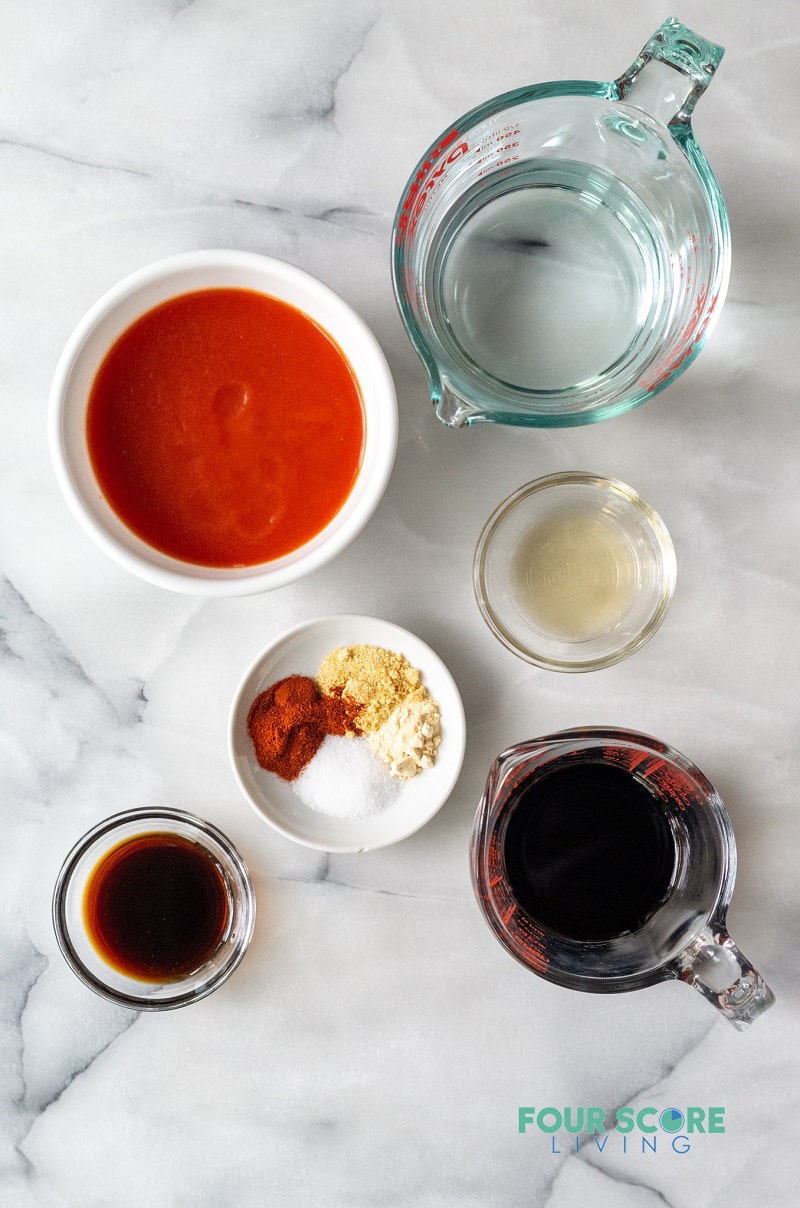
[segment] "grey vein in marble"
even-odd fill
[[[10,138],[0,138],[0,147],[7,147],[49,157],[76,166],[104,172],[117,172],[152,180],[153,174],[134,167],[109,163],[97,162],[80,158],[42,144],[36,144]]]
[[[7,577],[0,578],[0,698],[4,703],[0,732],[3,743],[0,759],[5,792],[0,806],[6,841],[28,823],[33,825],[28,842],[13,865],[3,856],[2,978],[0,996],[4,1057],[0,1065],[0,1099],[8,1105],[0,1114],[0,1128],[13,1170],[30,1178],[31,1166],[21,1147],[34,1124],[122,1033],[135,1022],[136,1014],[108,1007],[76,985],[57,954],[55,967],[28,933],[20,906],[23,885],[35,886],[43,912],[35,921],[37,932],[54,952],[49,916],[51,831],[57,837],[63,829],[54,812],[75,787],[79,791],[83,778],[96,776],[96,734],[104,733],[107,754],[125,776],[132,774],[124,737],[138,726],[143,705],[143,684],[131,684],[124,718],[95,684],[45,620],[36,615]],[[68,1016],[77,986],[79,993],[75,1035],[54,1060],[42,1065],[27,1044],[27,1034],[40,1028],[50,983],[65,985],[62,1002]],[[48,1043],[60,1044],[57,1033]]]

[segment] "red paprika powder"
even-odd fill
[[[321,695],[311,677],[292,675],[279,681],[263,692],[253,702],[248,713],[247,729],[254,746],[257,760],[260,766],[288,781],[295,780],[316,753],[327,734],[344,735],[348,733],[360,734],[355,719],[362,706],[340,694]]]

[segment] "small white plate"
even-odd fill
[[[229,721],[229,751],[234,774],[244,794],[262,818],[282,834],[306,846],[330,852],[359,852],[390,845],[413,834],[432,818],[448,798],[458,777],[464,757],[466,728],[462,702],[454,680],[440,658],[415,635],[391,623],[371,617],[345,614],[316,619],[288,630],[262,652],[246,672],[235,695]],[[315,677],[325,656],[336,647],[360,644],[375,645],[401,654],[422,673],[423,684],[440,705],[442,738],[435,764],[403,784],[395,801],[378,817],[354,820],[329,817],[308,807],[289,784],[258,765],[245,722],[254,697],[279,680],[293,673]]]

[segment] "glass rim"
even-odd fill
[[[602,669],[622,661],[643,646],[661,625],[671,604],[677,579],[677,564],[673,542],[667,528],[659,514],[638,492],[620,480],[582,471],[564,471],[540,477],[516,489],[496,507],[484,525],[477,542],[473,559],[473,588],[479,610],[488,627],[505,648],[529,664],[543,669],[569,673],[579,673]],[[662,570],[659,599],[647,622],[623,645],[606,653],[580,659],[558,658],[542,653],[517,639],[503,622],[492,605],[486,579],[487,562],[493,541],[501,525],[517,506],[533,496],[554,487],[563,485],[591,486],[611,491],[636,508],[649,527],[661,553]],[[573,643],[586,652],[597,637]]]
[[[127,1008],[144,1011],[161,1011],[182,1007],[207,996],[227,980],[240,963],[249,945],[255,927],[256,907],[255,892],[248,868],[232,841],[215,825],[187,811],[167,806],[144,806],[121,811],[102,820],[76,841],[62,863],[54,888],[51,906],[51,915],[57,943],[66,963],[83,984],[101,997]],[[227,959],[204,983],[191,989],[182,988],[182,980],[174,982],[174,992],[160,998],[115,989],[90,970],[74,946],[66,913],[66,902],[72,879],[81,861],[97,841],[134,822],[146,824],[177,823],[213,841],[230,862],[235,879],[235,896],[241,907],[244,924]],[[168,827],[163,827],[164,833],[171,833]]]

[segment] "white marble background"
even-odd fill
[[[0,1207],[5,1208],[406,1208],[641,1208],[795,1204],[800,1144],[797,660],[797,305],[798,33],[794,0],[759,6],[684,0],[676,15],[729,51],[694,123],[729,204],[735,246],[731,292],[713,339],[691,370],[647,407],[601,426],[546,434],[490,428],[451,433],[437,423],[391,296],[387,249],[394,206],[416,158],[453,117],[496,93],[541,79],[615,77],[669,12],[661,2],[602,5],[579,0],[451,0],[129,0],[123,3],[5,0],[0,11],[1,556],[0,802]],[[309,579],[268,596],[212,602],[166,594],[107,562],[77,527],[56,488],[46,448],[46,397],[56,358],[74,323],[98,295],[128,272],[169,252],[217,245],[283,256],[324,279],[365,316],[383,345],[398,383],[401,429],[396,471],[375,518],[343,556]],[[557,728],[594,722],[639,727],[686,751],[718,785],[735,823],[741,861],[730,931],[776,989],[778,1005],[742,1035],[681,984],[600,999],[551,987],[517,966],[491,937],[472,898],[466,854],[471,821],[490,760],[507,743]],[[414,630],[446,659],[464,695],[469,729],[467,760],[452,799],[428,827],[401,845],[368,855],[326,858],[273,835],[239,797],[224,751],[227,707],[243,667],[288,624],[336,610],[380,615]],[[156,801],[190,809],[222,825],[242,851],[256,878],[260,917],[251,953],[223,990],[188,1010],[148,1017],[113,1008],[83,988],[59,957],[48,916],[52,884],[65,851],[88,826],[120,808]],[[585,467],[632,483],[662,512],[676,543],[680,577],[672,611],[657,637],[627,664],[585,677],[535,672],[501,649],[481,623],[470,592],[471,551],[485,516],[511,490],[539,473]],[[546,1139],[516,1134],[518,1105],[724,1105],[728,1130],[684,1154],[549,1154]]]

